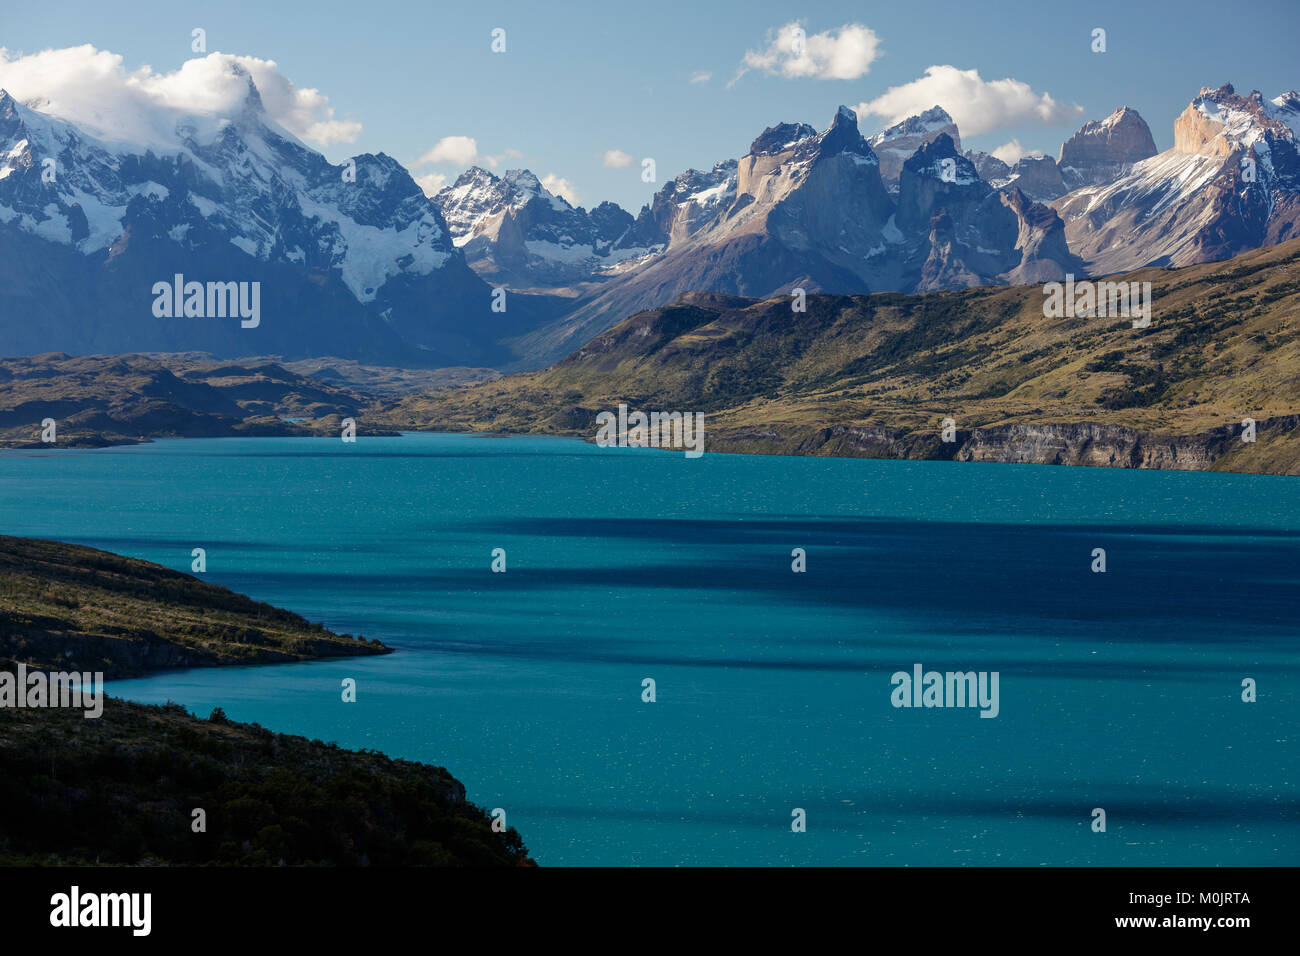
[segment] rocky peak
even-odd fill
[[[896,124],[885,129],[871,137],[870,142],[873,147],[893,141],[918,137],[932,139],[940,133],[947,133],[960,150],[960,140],[955,123],[950,115],[941,107],[937,105],[921,113],[908,117]]]
[[[1072,188],[1087,185],[1096,185],[1113,181],[1125,172],[1132,164],[1155,155],[1157,151],[1149,127],[1135,109],[1125,106],[1113,112],[1106,120],[1087,122],[1068,140],[1062,144],[1057,163],[1067,184]]]
[[[472,232],[475,226],[486,217],[498,212],[510,204],[513,194],[511,188],[498,177],[483,168],[474,166],[462,173],[452,185],[442,188],[432,199],[445,219],[453,237],[458,240]]]
[[[1239,96],[1230,83],[1217,89],[1203,88],[1174,123],[1175,150],[1182,153],[1225,157],[1240,149],[1248,147],[1266,135],[1294,139],[1294,113],[1283,103],[1267,102],[1257,90],[1246,97]]]
[[[957,144],[945,133],[941,133],[932,140],[922,145],[904,164],[905,169],[914,175],[937,179],[950,184],[969,185],[978,182],[980,178],[973,162],[960,152]]]
[[[847,106],[840,106],[830,125],[817,139],[819,156],[825,157],[847,152],[866,157],[875,158],[872,148],[862,136],[858,126],[856,113]]]
[[[979,176],[973,163],[958,151],[954,142],[947,134],[942,133],[932,141],[924,144],[904,164],[900,175],[897,214],[897,225],[905,233],[928,229],[933,215],[941,208],[946,208],[954,218],[965,219],[965,209],[980,201],[991,189]]]
[[[1005,179],[1011,175],[1012,167],[1000,159],[988,153],[976,150],[967,150],[962,154],[973,163],[980,178],[994,185],[999,185],[996,181]]]
[[[472,166],[459,175],[451,188],[470,186],[489,186],[499,181],[499,177],[478,166]]]
[[[634,223],[634,217],[621,207],[611,201],[604,201],[591,210],[589,217],[596,229],[598,237],[605,242],[613,242],[625,235]]]
[[[812,126],[802,123],[781,123],[773,127],[766,128],[752,143],[749,150],[749,155],[759,156],[776,154],[792,148],[800,141],[817,135],[817,131]]]
[[[263,101],[259,91],[251,75],[242,67],[236,65],[236,74],[244,77],[246,81],[246,91],[241,108],[245,113],[261,115],[265,113]]]
[[[938,105],[919,114],[908,117],[871,137],[869,143],[880,160],[882,181],[888,186],[896,186],[902,170],[903,163],[925,144],[932,142],[940,135],[947,135],[957,150],[961,149],[959,131],[951,116]]]
[[[527,169],[518,169],[514,170],[506,170],[501,179],[508,184],[519,194],[539,195],[537,194],[547,193],[537,176]]]
[[[1011,168],[1006,185],[1013,185],[1024,193],[1029,199],[1039,202],[1050,202],[1065,194],[1069,189],[1055,160],[1048,156],[1024,156]]]

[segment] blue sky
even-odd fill
[[[1011,78],[1033,103],[1047,93],[1054,107],[1036,112],[1002,108],[1006,85],[974,89],[992,100],[960,106],[990,129],[975,135],[963,129],[963,145],[989,150],[1011,141],[1055,155],[1061,142],[1086,119],[1101,119],[1122,104],[1135,107],[1147,120],[1160,149],[1172,144],[1172,121],[1201,86],[1233,82],[1241,93],[1257,87],[1269,97],[1300,86],[1295,50],[1300,18],[1295,0],[1259,0],[1241,9],[1210,2],[1099,2],[1069,6],[1049,2],[959,3],[736,2],[552,3],[327,2],[288,0],[220,4],[151,0],[124,5],[87,2],[21,4],[0,11],[0,42],[12,56],[85,44],[123,56],[125,70],[175,71],[191,56],[191,29],[207,30],[207,50],[271,59],[297,87],[319,89],[336,119],[361,124],[352,142],[314,143],[334,162],[359,152],[387,152],[423,175],[455,177],[464,163],[415,163],[445,137],[472,137],[481,156],[567,180],[588,207],[608,198],[635,212],[663,181],[680,171],[740,155],[765,125],[802,120],[823,129],[839,104],[869,103],[941,66],[977,72],[984,84]],[[850,78],[784,75],[778,66],[752,69],[729,86],[748,51],[766,51],[779,27],[799,21],[810,40],[823,33],[834,49],[849,24],[871,30],[876,52],[810,71],[861,73]],[[655,158],[659,183],[641,182],[642,157]],[[608,150],[621,150],[636,162],[614,169],[604,162]],[[491,30],[506,29],[506,53],[491,53]],[[1106,53],[1091,52],[1092,29],[1106,29]],[[886,116],[860,116],[866,135],[886,124]]]

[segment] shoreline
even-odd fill
[[[385,657],[396,651],[376,640],[338,634],[295,613],[156,564],[102,550],[43,539],[0,536],[0,670],[17,675],[0,710],[0,775],[12,782],[0,792],[6,811],[0,818],[0,866],[99,863],[138,865],[535,866],[515,828],[499,831],[484,809],[466,800],[466,787],[444,767],[230,720],[218,704],[207,718],[174,701],[146,705],[108,692],[119,681],[152,679],[192,671]],[[265,825],[237,809],[251,802],[269,812],[276,825]],[[345,811],[334,805],[338,781],[347,781],[353,795]],[[204,813],[204,828],[191,827],[191,808]],[[76,689],[69,692],[66,677],[78,674]]]
[[[842,424],[795,429],[775,427],[724,427],[710,441],[705,453],[800,458],[822,458],[1032,465],[1139,470],[1216,472],[1277,477],[1300,477],[1300,462],[1292,463],[1288,453],[1285,469],[1261,470],[1232,466],[1239,455],[1255,451],[1240,439],[1241,426],[1231,424],[1193,433],[1168,433],[1139,430],[1128,426],[1090,422],[1044,422],[986,426],[957,430],[955,442],[942,443],[936,434],[869,424]],[[54,446],[34,442],[21,445],[0,443],[0,455],[7,451],[85,451],[179,440],[213,440],[237,438],[334,438],[320,433],[273,435],[247,433],[215,436],[154,436],[137,440],[93,442]],[[357,438],[417,435],[458,435],[497,438],[565,439],[595,444],[594,434],[458,428],[444,424],[436,428],[412,428],[359,433]],[[1300,415],[1283,415],[1258,422],[1258,441],[1300,445]],[[681,449],[647,448],[643,450],[679,454]]]

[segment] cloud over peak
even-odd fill
[[[1013,139],[1001,145],[991,151],[991,155],[1012,167],[1023,158],[1041,158],[1045,155],[1042,151],[1023,147],[1018,139]]]
[[[317,89],[297,87],[272,60],[218,53],[189,59],[177,70],[157,74],[148,66],[127,70],[121,56],[87,44],[24,55],[0,47],[0,85],[21,102],[73,123],[106,140],[142,142],[148,145],[172,146],[177,122],[183,118],[221,121],[244,108],[250,77],[258,92],[267,116],[293,135],[320,145],[354,141],[363,128],[359,122],[336,119],[328,98]]]
[[[581,197],[575,186],[567,179],[552,173],[545,176],[540,180],[543,187],[550,193],[563,199],[575,208],[581,205]]]
[[[924,76],[903,85],[892,87],[880,96],[857,106],[858,116],[877,115],[890,124],[922,112],[936,104],[944,108],[954,120],[963,135],[974,136],[997,129],[1035,125],[1051,126],[1069,122],[1083,115],[1083,107],[1058,103],[1047,92],[1037,93],[1026,83],[1010,78],[988,81],[981,78],[977,70],[961,70],[949,65],[936,65],[926,69]]]
[[[418,159],[415,165],[422,165],[430,163],[450,163],[460,166],[469,166],[478,156],[478,141],[472,137],[457,135],[442,137],[435,145]]]

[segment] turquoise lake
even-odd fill
[[[1276,477],[930,462],[678,454],[544,438],[408,435],[399,438],[175,440],[115,449],[0,452],[0,533],[79,542],[189,571],[192,547],[207,549],[207,580],[290,609],[338,631],[378,638],[397,650],[383,658],[190,671],[110,683],[109,693],[145,702],[177,701],[203,717],[218,705],[233,719],[448,767],[480,806],[503,809],[541,865],[1292,865],[1300,861],[1300,479]],[[891,674],[924,670],[999,672],[999,716],[985,720],[975,708],[894,708]],[[793,809],[806,811],[807,833],[790,832]],[[340,682],[356,679],[357,702],[341,701]],[[1106,833],[1092,832],[1092,809],[1106,810]],[[794,548],[806,550],[807,572],[791,571]],[[495,548],[506,550],[506,573],[490,571]],[[1092,572],[1094,548],[1106,550],[1106,573]],[[1243,679],[1257,682],[1257,702],[1242,701]],[[656,701],[642,702],[644,678],[655,680]]]

